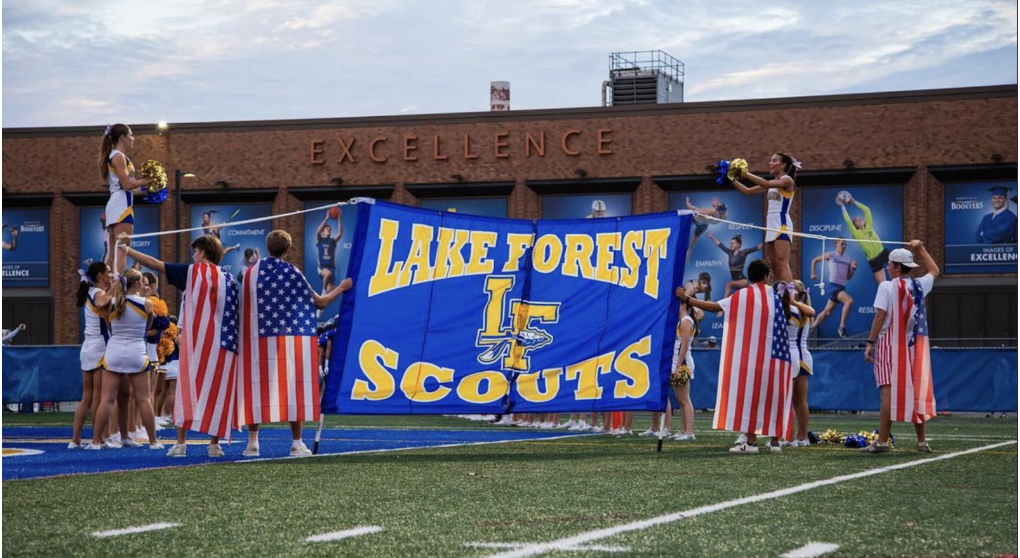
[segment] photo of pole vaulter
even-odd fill
[[[746,267],[749,262],[762,257],[763,232],[757,229],[714,221],[710,217],[760,226],[763,221],[763,207],[759,198],[721,189],[683,192],[673,192],[669,194],[669,207],[670,211],[689,210],[696,214],[689,247],[683,282],[685,289],[691,296],[703,300],[719,300],[748,285]],[[723,318],[715,314],[704,315],[699,327],[701,339],[721,338]]]
[[[507,218],[507,198],[425,198],[420,200],[420,207],[453,213],[475,215],[500,218]]]
[[[240,279],[245,271],[262,257],[265,251],[265,239],[272,228],[272,221],[264,221],[247,225],[235,226],[224,226],[230,223],[270,216],[272,212],[272,204],[248,204],[244,205],[193,205],[190,212],[192,228],[202,227],[190,234],[192,240],[207,234],[216,236],[223,245],[224,253],[221,262],[222,269]]]
[[[823,245],[821,240],[803,238],[801,246],[802,272],[804,284],[810,283],[812,304],[816,311],[813,327],[820,340],[834,340],[842,338],[864,338],[868,333],[874,317],[873,304],[879,283],[887,279],[886,268],[890,251],[900,246],[896,244],[886,245],[886,241],[899,242],[903,235],[903,189],[900,185],[879,187],[850,187],[808,188],[803,190],[802,231],[834,238]]]
[[[1017,180],[1005,181],[958,183],[945,184],[945,274],[958,274],[1017,273],[1017,241]]]
[[[357,221],[357,213],[356,206],[339,206],[303,214],[304,220],[304,245],[303,272],[314,290],[322,294],[327,293],[347,276],[347,269],[352,247],[353,237]],[[328,321],[334,319],[339,311],[340,302],[339,298],[318,313],[318,321]],[[329,201],[311,201],[305,203],[305,210],[312,209],[328,205]]]
[[[571,195],[547,195],[542,197],[542,219],[576,219],[627,216],[632,214],[632,197],[630,193],[624,194],[593,194]]]

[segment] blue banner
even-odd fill
[[[93,261],[104,261],[108,254],[108,231],[106,230],[105,207],[82,207],[79,211],[79,266],[85,270]],[[158,206],[146,205],[136,203],[134,207],[134,234],[144,234],[158,232],[160,227]],[[159,259],[159,237],[154,237],[131,240],[131,246],[136,250]],[[136,262],[129,259],[127,267],[135,266]],[[123,254],[118,257],[123,258]]]
[[[845,302],[850,300],[850,310],[846,323],[846,334],[850,337],[865,335],[869,332],[874,316],[873,304],[879,283],[888,278],[885,269],[889,252],[900,245],[874,241],[901,241],[903,234],[903,190],[901,186],[881,186],[877,187],[856,187],[806,188],[797,192],[803,195],[802,222],[803,232],[831,237],[841,237],[848,240],[842,249],[833,242],[806,238],[801,241],[802,275],[805,284],[810,284],[811,304],[822,321],[816,329],[819,338],[836,338]],[[848,241],[853,239],[873,241],[868,242]]]
[[[746,285],[746,269],[749,262],[765,257],[761,247],[763,240],[762,230],[695,217],[690,247],[685,268],[684,283],[694,289],[696,298],[704,300],[721,300]],[[732,189],[682,192],[669,193],[669,209],[674,210],[685,210],[706,212],[719,218],[735,222],[762,225],[764,215],[761,197],[746,196]],[[706,313],[700,323],[701,337],[705,339],[715,338],[721,341],[723,320],[722,316],[712,313]]]
[[[47,287],[49,283],[49,209],[2,209],[2,274],[4,287]]]
[[[1017,273],[1017,180],[961,183],[950,183],[945,185],[945,274],[960,274]]]
[[[191,234],[192,241],[204,234],[212,234],[220,239],[224,248],[224,254],[221,264],[222,268],[236,277],[241,275],[251,265],[266,255],[265,238],[272,229],[272,221],[265,221],[241,226],[223,227],[225,223],[243,221],[255,218],[271,216],[272,212],[272,204],[228,204],[224,205],[191,205],[191,228],[202,227]]]
[[[2,404],[29,404],[39,402],[79,401],[82,394],[82,373],[80,369],[79,346],[23,346],[19,347],[2,347]]]
[[[356,229],[357,209],[350,206],[344,206],[304,214],[304,274],[313,288],[322,295],[328,292],[347,276],[348,264],[352,248],[352,239]],[[323,322],[337,315],[340,303],[339,298],[320,313]],[[305,210],[324,206],[330,202],[305,202]]]
[[[679,303],[672,293],[682,274],[691,220],[673,213],[617,218],[533,222],[451,214],[379,202],[358,204],[356,240],[349,268],[355,287],[343,297],[323,403],[323,412],[353,414],[427,414],[662,409],[665,405]]]

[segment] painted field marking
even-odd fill
[[[736,507],[791,495],[818,488],[846,482],[875,475],[932,463],[943,460],[981,452],[1000,447],[1017,444],[1016,440],[971,449],[869,470],[848,475],[844,475],[765,493],[683,511],[612,527],[587,532],[546,543],[540,543],[489,556],[488,558],[521,558],[558,550],[564,545],[569,546],[579,545],[612,537],[622,533],[641,530],[690,518]]]
[[[98,538],[103,538],[119,536],[139,533],[174,528],[179,527],[180,523],[156,523],[147,525],[131,527],[120,529],[93,532],[92,535]]]
[[[802,547],[780,555],[780,558],[814,558],[833,551],[839,548],[839,545],[828,543],[822,543],[812,542]]]
[[[351,529],[342,531],[334,532],[311,536],[306,539],[306,542],[329,542],[358,536],[380,532],[384,529],[380,526],[362,526]]]
[[[592,551],[615,552],[629,552],[631,547],[617,546],[591,545],[563,545],[556,548],[557,551]],[[501,548],[516,549],[529,547],[537,543],[511,543],[489,542],[474,542],[470,543],[464,543],[464,546],[476,548]]]

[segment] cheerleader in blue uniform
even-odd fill
[[[113,247],[119,233],[132,234],[134,225],[133,191],[150,183],[152,178],[134,179],[134,165],[126,154],[133,147],[134,137],[131,130],[126,124],[118,124],[107,126],[103,137],[99,164],[103,181],[108,184],[110,195],[105,211],[108,235],[108,246]],[[125,270],[126,261],[119,261],[115,267],[114,272],[119,274]],[[113,266],[112,260],[115,251],[107,249],[107,264]]]
[[[129,382],[147,434],[151,449],[163,449],[162,445],[156,442],[155,425],[152,407],[148,399],[149,389],[147,376],[143,373],[149,368],[149,360],[146,353],[145,336],[151,325],[152,303],[140,295],[143,285],[143,277],[137,270],[129,269],[112,284],[109,319],[111,336],[107,344],[104,359],[103,397],[96,416],[98,424],[104,424],[115,401],[118,405],[118,424],[122,440],[120,444],[108,442],[104,445],[98,431],[87,449],[118,448],[122,446],[135,447],[140,446],[128,434],[128,390],[121,390],[122,381]]]
[[[812,319],[816,313],[811,305],[808,291],[801,281],[797,280],[787,285],[787,294],[790,298],[788,330],[791,359],[794,366],[792,398],[793,416],[796,422],[794,438],[789,445],[793,447],[806,447],[811,445],[808,439],[809,408],[808,403],[808,381],[812,373],[813,360],[807,345]]]
[[[796,175],[801,163],[785,153],[776,153],[770,158],[769,169],[774,178],[769,180],[750,173],[743,175],[755,185],[748,187],[734,179],[733,186],[744,195],[765,193],[768,201],[766,228],[765,257],[771,266],[776,279],[787,282],[793,281],[793,277],[790,265],[792,248],[793,224],[789,212],[794,197]]]
[[[85,338],[80,351],[80,359],[83,383],[82,397],[74,415],[72,439],[68,446],[69,450],[82,448],[81,434],[87,414],[91,411],[93,422],[93,429],[96,429],[96,419],[101,397],[102,366],[109,334],[106,320],[112,274],[111,269],[102,261],[90,263],[87,271],[79,270],[80,281],[77,296],[77,305],[83,308],[85,323]]]

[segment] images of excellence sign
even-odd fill
[[[1017,273],[1017,181],[978,182],[945,184],[945,273],[950,274]]]

